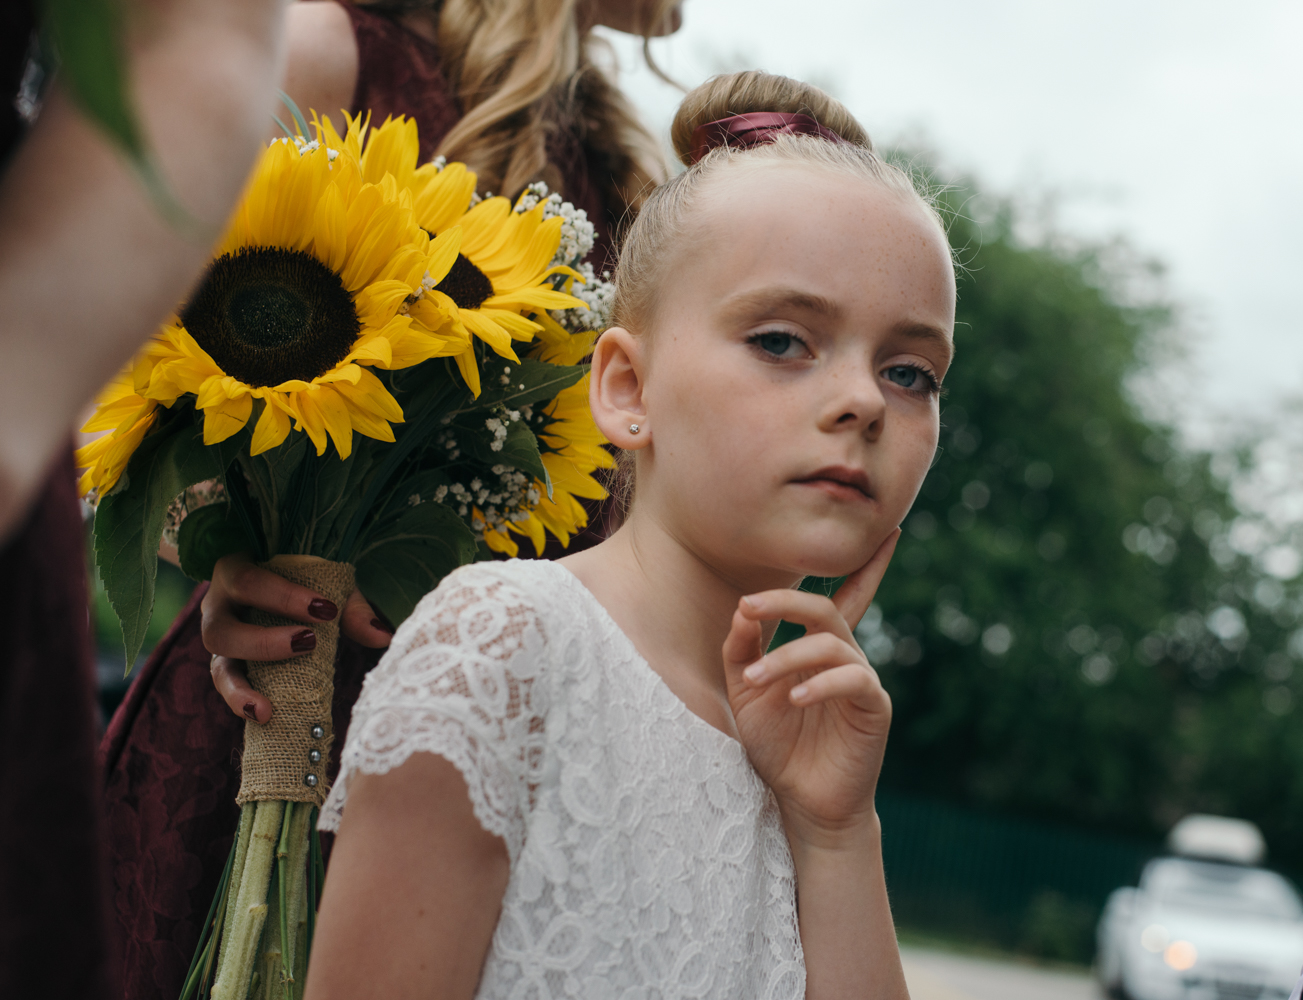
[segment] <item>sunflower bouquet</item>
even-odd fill
[[[267,148],[207,271],[191,297],[104,392],[85,430],[109,432],[78,452],[83,492],[96,501],[96,563],[123,629],[129,670],[151,615],[158,546],[166,527],[174,532],[183,570],[205,580],[222,554],[250,551],[268,568],[341,604],[356,586],[396,626],[447,572],[474,559],[515,552],[526,537],[541,555],[549,532],[565,544],[588,520],[580,499],[606,496],[593,472],[614,464],[586,407],[585,359],[609,309],[610,285],[582,261],[593,245],[593,228],[582,212],[535,184],[516,201],[476,195],[476,176],[459,163],[419,163],[416,123],[400,118],[376,127],[349,117],[344,135],[314,115],[311,126],[295,112],[297,129]],[[318,624],[314,653],[281,663],[249,663],[249,678],[276,706],[269,724],[246,724],[239,829],[182,997],[300,997],[323,871],[314,818],[325,796],[337,622]],[[257,624],[288,623],[254,611]]]

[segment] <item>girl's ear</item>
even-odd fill
[[[643,399],[645,367],[641,341],[624,328],[614,327],[605,331],[595,345],[591,366],[589,395],[591,412],[597,425],[609,441],[626,451],[642,448],[649,442],[648,414]]]

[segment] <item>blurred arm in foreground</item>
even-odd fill
[[[209,232],[205,235],[183,234],[162,217],[127,160],[108,137],[79,110],[55,81],[34,126],[18,147],[0,181],[0,350],[5,360],[0,377],[0,540],[9,537],[35,496],[83,408],[185,294],[208,257],[211,244],[239,194],[276,102],[275,87],[282,70],[283,0],[160,0],[125,4],[129,96],[160,172],[177,202]]]

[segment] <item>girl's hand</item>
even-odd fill
[[[794,590],[768,591],[742,598],[723,648],[728,694],[740,739],[755,769],[777,797],[789,836],[806,844],[834,847],[876,822],[874,795],[891,719],[891,701],[851,632],[873,600],[900,534],[899,528],[886,539],[868,563],[845,581],[832,599]],[[764,656],[761,622],[782,618],[806,626],[807,634]]]
[[[305,623],[335,620],[340,611],[334,604],[314,592],[258,567],[245,555],[226,556],[216,562],[211,585],[202,602],[202,639],[212,656],[211,671],[215,687],[235,714],[263,724],[270,720],[273,709],[269,700],[249,686],[242,660],[251,659],[269,661],[282,660],[306,654],[316,648],[315,632],[293,626],[263,627],[245,623],[237,617],[241,607],[252,607]],[[345,604],[341,621],[342,634],[371,649],[388,647],[392,633],[356,589]]]

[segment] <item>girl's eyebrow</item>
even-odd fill
[[[899,323],[893,328],[892,333],[910,339],[920,340],[932,344],[944,354],[944,363],[947,367],[953,359],[954,353],[954,344],[950,336],[940,328],[921,322],[907,320]]]
[[[778,287],[742,292],[723,301],[721,310],[726,320],[742,320],[759,313],[769,313],[785,310],[795,310],[815,313],[830,318],[838,318],[842,310],[834,303],[825,297],[798,289]]]

